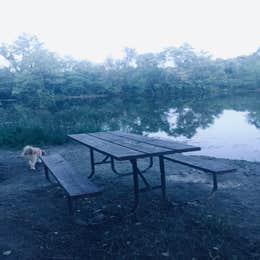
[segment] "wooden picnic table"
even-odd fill
[[[139,189],[139,176],[146,186],[145,190],[161,188],[163,200],[166,200],[166,184],[164,160],[164,155],[194,151],[200,150],[200,147],[193,146],[178,142],[165,140],[117,131],[108,131],[106,132],[100,132],[85,134],[74,134],[68,135],[71,139],[90,148],[90,154],[91,172],[89,176],[91,178],[95,172],[95,165],[107,163],[110,163],[113,171],[119,175],[126,175],[124,174],[120,174],[116,169],[114,160],[125,161],[130,161],[132,168],[130,174],[133,175],[134,191],[134,205],[131,212],[133,212],[137,209],[139,202],[139,193],[142,189]],[[150,185],[142,173],[144,173],[138,168],[137,159],[150,158],[150,164],[146,170],[153,166],[153,157],[158,157],[159,161],[161,181],[161,185],[155,186]],[[104,154],[105,158],[99,162],[95,162],[94,155],[94,151]]]

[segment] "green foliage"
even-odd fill
[[[189,138],[195,134],[198,127],[207,127],[222,110],[217,103],[204,99],[210,94],[253,92],[260,92],[260,49],[250,55],[227,60],[219,59],[213,59],[208,53],[195,51],[190,45],[184,44],[178,48],[172,47],[157,53],[138,54],[135,49],[126,48],[124,57],[119,60],[109,58],[102,64],[96,64],[83,60],[78,60],[68,57],[62,58],[45,48],[43,44],[34,36],[23,34],[13,44],[0,44],[0,55],[8,65],[0,67],[0,145],[8,145],[46,143],[63,143],[66,139],[66,133],[99,131],[110,129],[123,129],[138,133],[164,131],[173,136],[183,135]],[[253,109],[248,118],[249,122],[259,128],[259,108]],[[84,98],[95,95],[104,95],[108,98],[91,101],[82,99],[83,104],[79,105],[73,103],[74,98]],[[16,99],[17,103],[7,108],[1,103],[1,99]],[[167,117],[170,113],[176,113],[176,121],[174,126],[169,124]],[[170,109],[171,100],[175,102],[172,106],[176,111]],[[149,98],[139,100],[140,96]]]
[[[189,138],[195,135],[199,128],[206,128],[210,126],[218,116],[222,113],[224,109],[233,109],[239,111],[248,111],[247,120],[260,129],[260,104],[257,96],[233,95],[231,96],[209,96],[202,98],[197,96],[178,98],[167,97],[158,99],[146,98],[130,98],[127,100],[120,98],[106,98],[83,100],[75,100],[55,101],[48,103],[44,103],[37,107],[32,107],[18,102],[0,106],[0,146],[22,146],[26,144],[44,145],[47,144],[62,144],[67,140],[66,135],[72,133],[104,131],[109,130],[125,130],[140,134],[145,133],[152,133],[163,132],[175,137],[182,136]]]
[[[138,54],[135,49],[126,48],[124,57],[120,60],[108,59],[102,64],[96,64],[83,60],[76,60],[69,57],[62,58],[46,49],[42,43],[34,36],[23,34],[12,44],[1,44],[0,49],[0,55],[8,62],[8,66],[0,69],[0,98],[13,97],[27,102],[32,105],[40,105],[51,103],[54,97],[61,96],[104,95],[118,95],[126,97],[144,95],[149,97],[171,95],[189,95],[221,92],[248,91],[259,90],[260,82],[260,50],[250,55],[227,60],[219,59],[213,59],[208,53],[195,51],[190,45],[185,44],[177,48],[171,47],[157,53]]]
[[[12,95],[13,88],[14,82],[14,77],[13,75],[8,68],[0,68],[0,99],[10,98]]]

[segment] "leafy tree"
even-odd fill
[[[48,105],[53,106],[55,99],[60,96],[64,97],[92,95],[101,95],[120,96],[126,98],[142,95],[151,97],[172,95],[176,96],[198,94],[202,96],[209,93],[230,93],[248,91],[259,91],[260,81],[260,53],[259,49],[253,54],[226,60],[220,59],[213,59],[208,53],[194,50],[188,43],[178,47],[170,47],[158,53],[152,53],[138,54],[136,50],[131,48],[126,48],[122,59],[115,60],[109,57],[103,64],[95,64],[85,60],[77,60],[70,57],[60,57],[45,48],[42,42],[35,36],[24,34],[11,44],[1,44],[0,49],[0,55],[9,64],[0,70],[0,93],[1,97],[14,96],[29,104],[43,106]]]

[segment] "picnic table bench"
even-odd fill
[[[213,186],[212,193],[216,191],[218,189],[217,176],[218,174],[232,172],[236,171],[236,168],[220,161],[216,159],[201,157],[188,155],[176,154],[172,154],[170,155],[165,155],[164,157],[165,159],[173,162],[191,167],[207,173],[211,173],[213,177]]]
[[[195,156],[185,156],[180,153],[200,150],[200,148],[182,143],[154,138],[116,131],[109,131],[107,132],[101,132],[85,134],[73,134],[68,136],[73,140],[88,147],[90,151],[90,162],[91,172],[88,176],[77,173],[65,159],[61,155],[57,154],[43,156],[42,160],[44,164],[46,178],[50,181],[49,172],[50,172],[67,194],[69,210],[71,215],[73,215],[73,206],[72,201],[77,198],[84,197],[90,197],[99,195],[103,190],[89,180],[95,173],[95,166],[99,164],[110,163],[113,171],[117,174],[121,175],[115,168],[115,160],[122,161],[130,161],[132,168],[130,173],[133,177],[134,197],[134,203],[131,212],[135,212],[139,204],[139,192],[147,190],[161,189],[163,200],[166,200],[166,181],[164,161],[166,160],[178,163],[213,174],[213,187],[212,192],[216,191],[218,187],[217,182],[217,174],[235,171],[235,168],[219,161]],[[150,185],[146,178],[142,173],[153,165],[153,157],[158,157],[159,161],[159,167],[161,183],[154,186]],[[138,160],[145,158],[150,159],[150,164],[146,169],[141,170],[138,165]],[[94,151],[104,155],[104,159],[98,162],[94,159]],[[145,188],[139,188],[139,179],[143,181]]]
[[[95,172],[95,166],[99,164],[110,163],[112,170],[118,174],[115,170],[115,160],[122,161],[130,161],[132,168],[130,173],[133,177],[134,195],[134,203],[131,212],[135,212],[139,203],[139,192],[142,191],[157,189],[161,189],[162,193],[162,197],[165,202],[166,198],[166,181],[164,163],[164,155],[176,153],[186,152],[200,150],[200,148],[182,143],[154,138],[118,131],[109,131],[105,132],[101,132],[85,134],[74,134],[68,135],[69,138],[89,148],[90,152],[90,161],[91,173],[88,178],[91,178]],[[159,165],[161,184],[153,186],[149,183],[143,174],[142,174],[144,170],[141,170],[138,165],[138,160],[141,159],[146,158],[150,159],[150,163],[146,170],[152,166],[152,157],[158,157],[159,161]],[[94,151],[102,154],[105,156],[103,160],[97,163],[94,158]],[[139,178],[143,181],[145,188],[139,189]]]
[[[69,211],[70,215],[73,215],[73,200],[84,197],[92,197],[101,194],[102,189],[95,185],[88,179],[86,175],[81,175],[73,169],[71,165],[59,154],[54,154],[50,155],[46,155],[41,157],[44,167],[46,178],[51,182],[49,175],[49,171],[52,175],[67,194],[68,203]]]

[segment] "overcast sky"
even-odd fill
[[[44,42],[46,47],[63,55],[69,55],[79,58],[86,58],[93,61],[102,61],[106,56],[119,57],[124,47],[131,47],[136,48],[138,52],[159,51],[166,47],[179,45],[184,42],[189,42],[194,48],[206,50],[216,57],[226,58],[251,53],[260,46],[260,0],[154,0],[22,0],[0,0],[0,42],[10,42],[23,32],[35,34]]]

